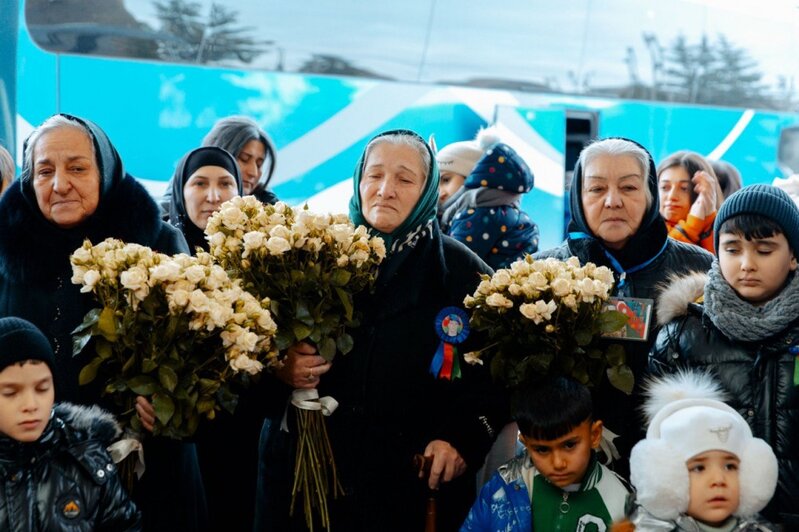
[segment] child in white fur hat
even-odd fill
[[[750,427],[739,413],[724,403],[720,386],[707,374],[685,371],[649,383],[645,408],[649,423],[646,438],[634,446],[630,457],[631,482],[636,490],[636,506],[630,519],[637,530],[654,531],[720,531],[762,531],[777,530],[757,516],[773,496],[777,482],[777,460],[770,446],[762,440],[753,437]]]

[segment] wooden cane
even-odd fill
[[[425,523],[424,532],[436,532],[437,509],[436,494],[436,490],[432,490],[428,488],[428,496],[426,504]],[[427,457],[420,454],[416,454],[413,459],[414,467],[417,471],[423,473],[422,480],[426,482],[429,477],[432,464],[432,457]]]

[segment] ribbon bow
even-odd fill
[[[329,396],[319,397],[318,389],[297,389],[293,391],[290,400],[291,404],[300,409],[321,411],[324,416],[330,416],[337,408],[339,403],[333,398]],[[281,430],[288,432],[287,415],[288,408],[281,421]]]
[[[118,464],[128,457],[131,453],[136,452],[137,455],[134,470],[139,480],[145,471],[145,466],[143,446],[140,440],[135,437],[128,435],[129,436],[116,442],[108,447],[107,449],[114,463]]]

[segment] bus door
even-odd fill
[[[539,227],[540,236],[539,249],[544,250],[560,244],[564,238],[564,221],[567,210],[565,200],[566,173],[567,113],[561,109],[550,109],[508,106],[496,106],[495,121],[500,138],[514,149],[527,163],[534,175],[534,189],[522,196],[521,207]]]

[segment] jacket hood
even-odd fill
[[[670,276],[666,281],[657,302],[656,314],[658,326],[662,326],[677,318],[688,314],[689,304],[698,302],[703,296],[708,277],[705,272],[693,272],[684,276]]]
[[[56,404],[54,408],[54,416],[64,422],[65,426],[80,435],[77,439],[96,440],[108,445],[117,439],[122,433],[121,427],[111,413],[95,405],[91,406],[83,406],[64,402]]]
[[[582,195],[583,169],[579,159],[575,166],[570,192],[571,219],[568,226],[570,248],[579,249],[583,244],[577,242],[580,240],[589,240],[589,247],[594,248],[587,253],[594,259],[605,265],[607,263],[597,258],[602,255],[611,256],[626,269],[637,266],[657,256],[663,249],[668,237],[665,222],[660,214],[656,167],[650,153],[642,146],[633,140],[621,137],[614,137],[635,144],[647,153],[649,165],[646,183],[652,198],[651,204],[644,214],[641,224],[636,232],[621,250],[608,250],[590,229],[584,214],[582,204]]]
[[[533,174],[527,165],[517,153],[509,146],[503,143],[496,143],[488,149],[464,182],[464,187],[470,189],[485,187],[513,193],[526,193],[534,187],[534,178]]]

